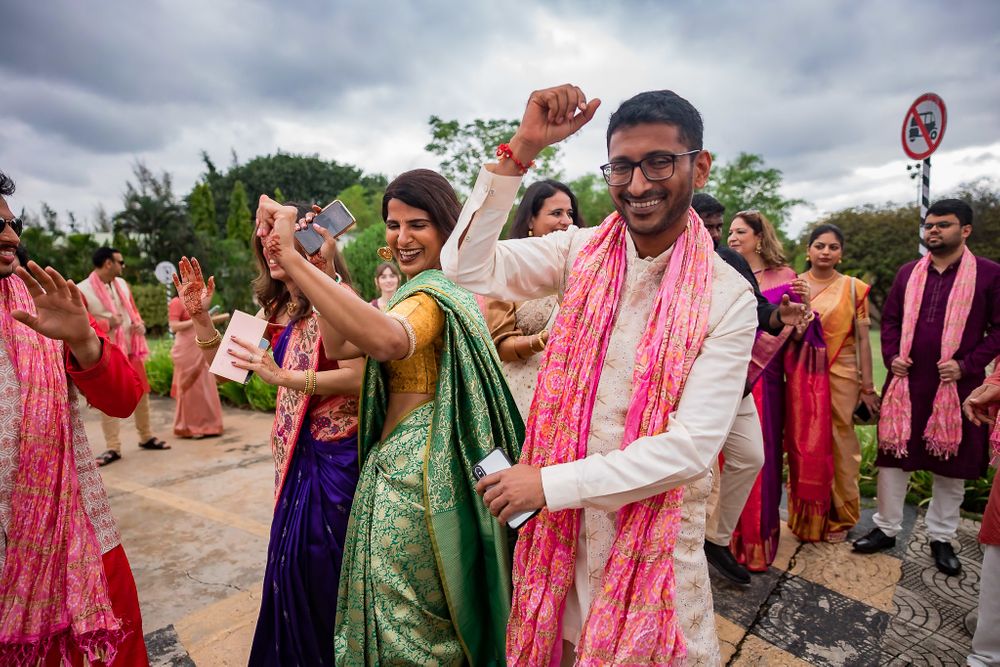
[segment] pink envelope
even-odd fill
[[[232,342],[234,336],[245,341],[260,341],[266,329],[267,321],[238,310],[233,313],[220,345],[219,349],[210,367],[210,371],[220,377],[240,383],[245,383],[251,372],[231,365],[235,357],[227,352],[231,349],[239,351],[244,349]]]

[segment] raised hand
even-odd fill
[[[178,272],[173,275],[173,282],[178,295],[188,314],[192,319],[201,318],[206,315],[210,307],[215,288],[214,276],[205,281],[199,262],[196,258],[182,257],[179,263]]]
[[[601,103],[599,99],[587,100],[586,96],[579,87],[569,84],[536,91],[530,95],[519,127],[511,141],[511,145],[516,157],[526,163],[534,158],[542,149],[565,139],[576,132],[592,119]]]
[[[294,240],[293,236],[298,218],[298,211],[296,207],[283,205],[266,195],[261,195],[259,199],[256,217],[257,235],[263,238],[270,251],[280,263],[282,250],[289,249],[294,253]]]
[[[92,331],[88,314],[82,295],[74,283],[66,280],[51,266],[43,270],[35,261],[29,261],[26,267],[18,267],[15,271],[25,284],[35,304],[36,313],[33,315],[21,310],[15,310],[10,314],[13,318],[46,337],[67,342],[69,346],[79,345],[93,338],[96,342],[96,334]]]

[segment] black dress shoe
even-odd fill
[[[932,541],[930,544],[931,550],[937,569],[941,572],[949,576],[958,575],[961,571],[961,565],[956,555],[950,542],[942,541]]]
[[[866,535],[860,538],[853,543],[853,550],[859,553],[869,554],[888,549],[896,546],[896,538],[888,536],[880,529],[876,527]]]
[[[740,586],[749,586],[751,579],[749,572],[738,563],[728,547],[715,544],[706,540],[704,548],[708,562],[723,576],[728,580]]]

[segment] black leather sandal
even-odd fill
[[[139,444],[138,446],[143,449],[150,450],[164,450],[171,449],[170,445],[166,444],[165,442],[154,437],[153,437],[148,440]]]
[[[97,466],[102,467],[121,459],[123,457],[118,452],[111,450],[107,450],[96,458]]]

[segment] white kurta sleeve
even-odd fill
[[[449,279],[477,294],[510,301],[525,301],[561,292],[572,234],[578,230],[574,227],[565,232],[557,232],[540,237],[502,241],[498,240],[514,202],[522,178],[496,175],[483,167],[453,231],[441,252],[442,270]]]
[[[544,467],[541,472],[546,504],[550,511],[585,507],[614,512],[625,505],[684,485],[704,476],[717,456],[734,421],[742,396],[757,322],[754,298],[748,291],[737,299],[706,339],[690,373],[676,410],[670,417],[668,430],[661,434],[638,438],[626,448],[603,455],[595,454],[574,462]]]

